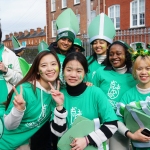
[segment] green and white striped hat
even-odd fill
[[[106,14],[102,13],[100,14],[93,19],[88,28],[88,33],[90,40],[90,42],[91,44],[94,40],[98,39],[102,39],[110,43],[114,42],[113,41],[114,36],[115,38],[116,33],[114,25],[112,21]]]
[[[78,20],[76,16],[72,10],[72,9],[69,8],[65,10],[57,17],[56,21],[57,33],[57,41],[62,38],[65,37],[69,39],[73,42],[76,36],[79,31],[79,24]]]

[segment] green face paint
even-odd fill
[[[80,80],[82,80],[82,75],[80,75]]]
[[[125,57],[125,55],[122,55],[123,60]]]
[[[148,73],[149,77],[150,75],[150,70]]]
[[[40,70],[39,69],[39,74],[43,75],[42,74],[44,73]]]
[[[56,68],[56,72],[59,72],[58,65]]]

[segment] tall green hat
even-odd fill
[[[116,33],[113,22],[112,21],[106,14],[102,13],[100,14],[93,19],[88,28],[88,34],[90,39],[90,43],[92,43],[94,40],[98,39],[102,39],[110,43],[114,42],[113,41],[114,36],[115,38]]]
[[[23,49],[21,48],[25,48],[25,46],[22,46],[15,36],[12,36],[12,42],[14,51],[17,51]]]
[[[75,38],[74,43],[74,45],[80,48],[81,52],[85,51],[85,50],[82,46],[82,42],[79,38]]]
[[[38,52],[41,52],[45,50],[50,50],[48,49],[49,45],[44,41],[41,41],[38,46]]]
[[[57,41],[62,38],[65,37],[69,39],[73,42],[75,38],[75,37],[79,31],[79,24],[78,20],[76,16],[72,10],[72,9],[69,8],[65,10],[57,17],[56,21],[57,33]]]
[[[143,47],[141,43],[136,43],[136,50],[144,49],[143,48]]]

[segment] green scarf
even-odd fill
[[[6,82],[3,76],[3,72],[1,70],[0,73],[0,80],[1,90],[0,99],[0,103],[2,103],[6,101],[7,99],[8,91]],[[4,45],[0,43],[0,60],[2,63],[2,54],[4,50]]]

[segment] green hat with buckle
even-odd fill
[[[50,50],[48,49],[49,45],[44,41],[41,41],[38,46],[38,51],[39,53],[45,50]]]
[[[112,43],[114,38],[116,34],[115,28],[113,23],[112,21],[106,14],[102,13],[100,14],[93,19],[88,28],[88,34],[90,39],[90,43],[91,43],[95,40],[98,39],[102,39],[110,43],[110,44]]]
[[[71,40],[73,43],[74,41],[74,40],[79,31],[79,22],[76,16],[72,10],[72,9],[69,8],[65,10],[57,17],[56,21],[57,33],[57,37],[56,39],[57,41],[62,38],[67,38]]]
[[[142,43],[136,43],[136,50],[140,50],[143,49]]]
[[[12,36],[12,42],[14,51],[18,51],[24,48],[26,47],[20,44],[20,43],[15,36]]]
[[[82,46],[82,42],[79,38],[75,38],[74,43],[74,45],[80,48],[81,52],[85,51],[85,50]]]

